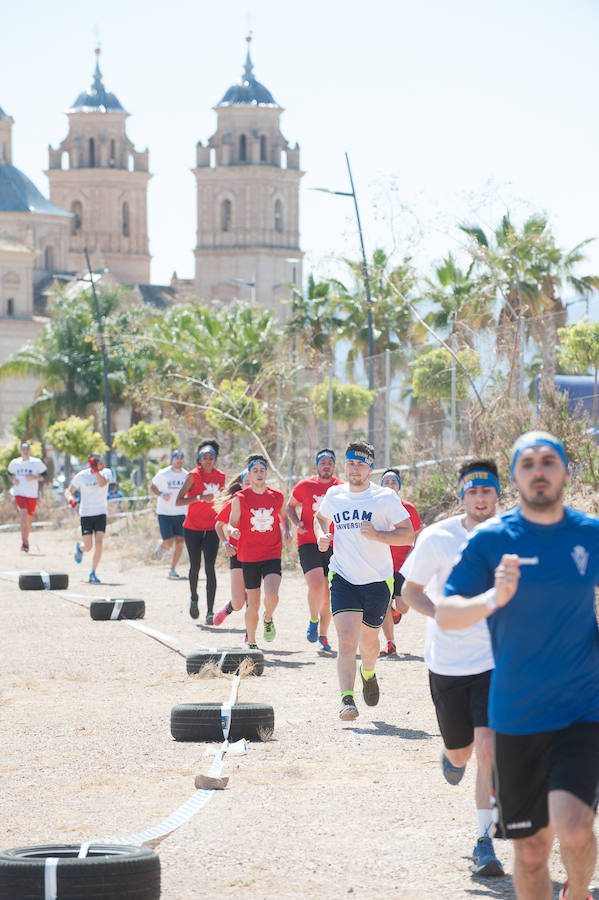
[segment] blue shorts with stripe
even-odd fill
[[[365,584],[352,584],[337,573],[329,571],[329,577],[331,600],[331,609],[333,616],[341,612],[349,611],[362,613],[362,622],[370,628],[379,628],[383,623],[391,597],[393,581],[393,575],[389,580]]]

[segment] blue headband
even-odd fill
[[[263,465],[266,469],[268,466],[267,461],[263,458],[259,458],[251,461],[248,465],[247,469],[248,473],[254,466],[258,464]]]
[[[184,453],[182,450],[178,449],[171,453],[171,460],[178,456],[184,457]]]
[[[243,485],[243,483],[244,479],[247,477],[248,473],[248,469],[244,469],[240,474],[240,480]]]
[[[329,451],[324,450],[316,454],[315,461],[317,465],[322,458],[330,458],[335,464],[336,459],[334,453]]]
[[[397,479],[398,484],[400,491],[402,485],[401,478],[397,473],[392,470],[386,470],[383,474],[381,481],[381,485],[388,476],[392,476]]]
[[[374,464],[374,455],[368,451],[356,449],[346,451],[345,460],[357,460],[365,463],[372,468]]]
[[[512,446],[511,454],[510,476],[513,481],[514,471],[518,458],[523,451],[532,447],[547,446],[553,449],[558,455],[562,461],[566,469],[568,469],[568,461],[564,447],[560,440],[551,433],[544,431],[529,431],[520,436]]]
[[[482,486],[493,487],[496,491],[499,498],[500,494],[500,484],[498,478],[492,473],[484,470],[472,471],[465,474],[459,481],[458,486],[460,495],[460,499],[462,499],[466,491],[477,486]]]
[[[217,455],[215,449],[210,445],[202,445],[198,450],[198,460],[201,455],[210,454],[216,458]]]

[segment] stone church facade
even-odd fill
[[[163,304],[194,297],[200,302],[250,300],[273,310],[283,320],[289,308],[279,302],[290,297],[290,285],[302,289],[302,254],[299,237],[299,187],[301,176],[298,145],[290,146],[279,128],[282,110],[268,89],[254,78],[248,38],[247,56],[241,81],[230,87],[216,106],[216,130],[205,146],[200,141],[196,147],[197,227],[194,278],[172,280],[168,286],[151,285],[146,193],[151,176],[148,150],[137,151],[125,131],[129,114],[114,94],[105,89],[97,51],[92,83],[67,110],[68,134],[56,148],[49,146],[49,201],[41,194],[27,176],[12,164],[12,117],[0,111],[0,363],[37,336],[44,325],[45,295],[53,281],[79,280],[87,271],[84,248],[88,250],[93,270],[106,269],[108,280],[130,286],[142,299]],[[37,385],[33,379],[11,379],[0,383],[0,434],[6,437],[9,420],[35,395]]]

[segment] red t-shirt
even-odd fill
[[[232,504],[232,500],[230,499],[221,510],[217,513],[215,522],[216,521],[224,524],[228,524],[230,516],[231,508]],[[230,537],[228,540],[232,547],[237,549],[238,541],[234,538]]]
[[[307,530],[303,533],[297,532],[297,542],[298,546],[308,543],[316,543],[316,538],[313,527],[314,517],[322,497],[332,486],[342,484],[344,480],[334,477],[327,483],[320,482],[317,475],[298,482],[292,492],[292,496],[301,506],[301,515],[298,514],[298,518]]]
[[[212,502],[204,501],[197,501],[187,506],[187,512],[183,527],[193,530],[214,530],[216,517]],[[193,475],[194,483],[186,495],[188,497],[198,496],[206,492],[215,492],[223,489],[226,481],[225,473],[215,468],[210,473],[206,473],[200,466],[196,466],[189,474]]]
[[[412,548],[410,545],[401,545],[393,546],[390,547],[392,556],[394,572],[399,571]],[[422,522],[418,513],[414,505],[409,502],[402,499],[402,503],[408,513],[415,533],[422,527]]]
[[[281,491],[267,487],[264,493],[258,494],[248,487],[234,495],[240,500],[241,516],[238,525],[241,535],[238,542],[237,556],[240,562],[255,562],[273,559],[280,559],[282,554],[282,539],[279,514],[283,506],[284,496]]]

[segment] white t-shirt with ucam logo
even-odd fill
[[[46,472],[46,466],[39,458],[31,457],[27,460],[19,457],[14,459],[9,463],[8,472],[16,478],[12,490],[13,496],[20,496],[30,498],[37,498],[39,491],[39,480],[27,479],[28,474],[39,476]]]
[[[378,531],[389,531],[409,516],[398,495],[392,490],[371,483],[365,491],[352,492],[346,483],[330,488],[324,496],[318,511],[320,515],[334,523],[334,536],[333,555],[328,567],[352,584],[367,584],[386,580],[394,575],[390,545],[369,539],[363,536],[360,529],[362,522],[370,522]]]
[[[183,468],[179,471],[175,471],[171,465],[158,471],[152,480],[152,484],[163,494],[170,494],[170,499],[166,500],[161,496],[157,498],[156,511],[158,515],[177,516],[185,516],[187,509],[185,505],[178,506],[175,502],[180,489],[184,483],[187,475],[187,470]]]

